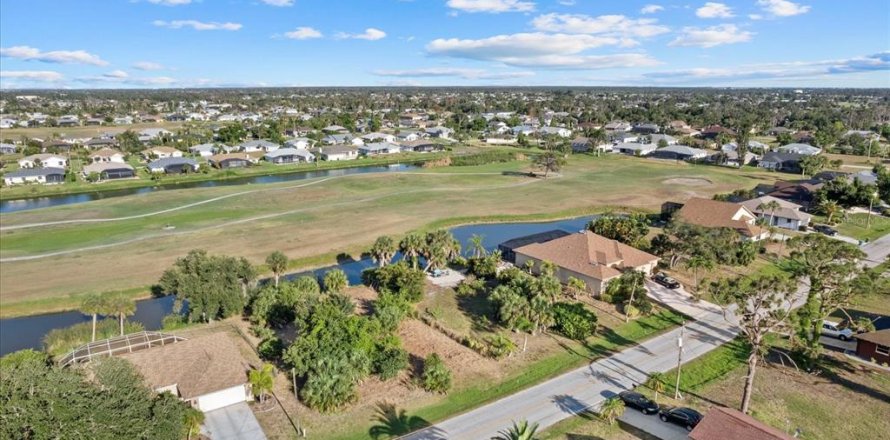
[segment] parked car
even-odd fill
[[[662,272],[659,272],[652,277],[655,282],[663,286],[667,287],[671,289],[677,289],[681,287],[681,285],[678,281]]]
[[[843,341],[846,341],[852,339],[854,332],[850,328],[846,327],[842,327],[840,323],[835,322],[826,320],[823,320],[822,331],[823,335],[837,338]]]
[[[837,231],[834,229],[826,225],[816,225],[812,228],[816,231],[829,236],[833,236],[837,235]]]
[[[619,398],[624,402],[626,407],[634,408],[639,410],[644,414],[655,414],[659,411],[659,406],[658,404],[639,393],[631,391],[626,391],[619,393]]]
[[[660,419],[664,422],[673,423],[685,427],[687,431],[692,431],[698,423],[702,420],[703,416],[698,412],[690,408],[682,407],[674,407],[676,408],[662,409],[659,414]]]

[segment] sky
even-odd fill
[[[0,88],[161,88],[263,86],[544,86],[849,87],[890,87],[890,0],[741,0],[737,1],[527,0],[5,0],[0,5]]]

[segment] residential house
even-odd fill
[[[336,125],[332,125],[325,127],[321,130],[326,133],[347,133],[348,129],[342,126]]]
[[[243,358],[238,347],[226,332],[218,332],[206,336],[202,336],[123,354],[120,357],[131,363],[151,388],[158,392],[169,392],[198,409],[205,412],[252,400],[252,394],[247,383],[250,366]]]
[[[23,169],[28,168],[36,168],[40,167],[45,168],[60,168],[65,169],[69,163],[65,157],[53,154],[43,153],[28,156],[18,160],[19,167]]]
[[[87,177],[94,173],[98,175],[101,180],[109,180],[127,178],[132,178],[136,176],[134,168],[126,163],[108,161],[110,162],[96,162],[84,166],[82,170],[83,176]]]
[[[24,168],[3,174],[4,184],[8,186],[27,183],[52,184],[59,184],[64,182],[65,174],[65,169],[53,167],[46,167],[44,168]]]
[[[651,157],[661,159],[683,160],[685,161],[700,160],[707,157],[707,152],[704,150],[683,145],[669,145],[669,146],[652,151],[648,156]]]
[[[634,133],[628,132],[618,131],[616,132],[607,132],[607,136],[608,140],[614,144],[640,142],[640,136]]]
[[[195,160],[189,158],[185,158],[180,156],[181,157],[169,157],[161,158],[149,163],[147,167],[150,172],[154,173],[177,174],[197,171],[199,166]]]
[[[660,127],[658,124],[650,123],[640,123],[642,124],[637,124],[632,127],[632,131],[637,133],[644,134],[652,134],[656,133],[660,131]]]
[[[201,157],[208,157],[212,156],[216,153],[217,149],[216,145],[210,143],[201,144],[192,146],[188,148],[189,152],[193,154],[197,155]]]
[[[571,235],[570,233],[562,230],[556,229],[526,236],[520,237],[506,241],[498,245],[498,249],[501,253],[501,258],[505,261],[515,264],[515,249],[520,248],[535,243],[545,243],[549,241]]]
[[[133,117],[129,116],[126,116],[122,117],[117,117],[113,118],[112,123],[115,125],[128,125],[133,124],[134,120]]]
[[[802,211],[803,206],[767,195],[739,203],[746,207],[752,212],[762,219],[764,219],[771,225],[777,227],[796,231],[809,225],[812,216]],[[770,204],[768,203],[775,202],[780,206],[774,210],[766,209],[761,209],[760,206]]]
[[[16,153],[16,146],[12,144],[6,143],[0,143],[0,154],[12,154]]]
[[[330,145],[345,144],[351,144],[355,146],[359,146],[364,144],[364,142],[361,138],[355,137],[348,133],[346,134],[331,134],[326,136],[322,139],[322,143]]]
[[[521,134],[527,136],[534,134],[537,130],[533,127],[528,125],[520,125],[511,128],[511,133],[517,136]]]
[[[428,128],[424,131],[430,136],[440,138],[446,139],[450,139],[452,134],[453,134],[453,130],[449,128],[442,126],[438,126],[434,127]]]
[[[169,137],[173,134],[171,132],[165,129],[159,128],[148,128],[140,131],[137,135],[139,141],[145,143],[158,139],[165,137]]]
[[[404,131],[396,135],[397,141],[402,142],[411,142],[419,140],[423,137],[426,137],[426,134],[413,131]]]
[[[786,201],[800,205],[807,210],[812,208],[815,201],[815,194],[825,183],[812,181],[796,182],[779,181],[772,185],[760,185],[754,189],[760,195],[768,195]]]
[[[282,148],[275,151],[264,154],[264,159],[272,163],[278,164],[282,164],[302,162],[311,162],[315,161],[315,157],[312,153],[305,149],[287,148]]]
[[[239,145],[239,150],[248,153],[255,152],[259,151],[268,152],[274,151],[281,147],[280,145],[266,140],[252,140],[243,143]]]
[[[84,144],[85,147],[89,149],[104,148],[108,148],[115,147],[118,145],[117,141],[112,138],[104,138],[100,137],[98,138],[92,138],[87,140]]]
[[[90,154],[90,159],[92,163],[125,163],[125,156],[122,152],[115,150],[107,148],[102,149],[97,151]]]
[[[585,137],[578,137],[571,142],[572,150],[577,153],[583,152],[594,151],[612,151],[612,144],[608,143],[600,143],[598,146],[592,139]]]
[[[880,141],[880,134],[872,131],[866,130],[848,130],[843,136],[844,138],[852,136],[858,136],[862,138],[867,141]]]
[[[371,156],[383,154],[391,154],[400,152],[400,148],[398,145],[386,142],[379,142],[375,143],[369,143],[358,147],[359,154],[366,156]]]
[[[792,173],[801,173],[801,168],[800,161],[803,155],[795,153],[777,152],[766,152],[758,163],[758,167],[769,169],[775,171],[780,171]]]
[[[778,152],[802,155],[816,155],[822,152],[821,148],[815,147],[808,144],[797,143],[793,143],[782,146],[777,149]]]
[[[649,143],[659,145],[663,139],[667,146],[676,145],[680,142],[674,137],[666,134],[651,134],[647,136],[646,135],[645,140]]]
[[[516,265],[521,267],[531,260],[534,272],[540,272],[542,262],[546,261],[556,265],[556,276],[565,284],[571,276],[583,280],[589,292],[595,295],[601,294],[610,280],[620,277],[621,273],[626,270],[638,270],[649,276],[659,261],[658,257],[611,239],[601,236],[589,231],[585,231],[540,243],[534,243],[513,249]]]
[[[60,127],[72,127],[80,125],[80,120],[78,116],[74,115],[65,115],[57,118],[57,125]]]
[[[793,437],[780,430],[767,425],[748,415],[737,410],[723,407],[716,406],[711,408],[703,418],[688,435],[690,440],[793,440]]]
[[[873,360],[881,364],[886,364],[890,363],[890,329],[885,329],[872,332],[855,335],[857,345],[856,350],[857,355],[868,360]]]
[[[700,136],[705,139],[716,139],[719,135],[723,134],[730,137],[735,137],[736,133],[732,130],[718,125],[711,125],[701,130]]]
[[[628,123],[620,121],[614,121],[606,124],[603,128],[607,131],[626,132],[632,131],[633,126]]]
[[[285,141],[284,147],[289,148],[304,150],[309,149],[315,142],[311,139],[303,137],[298,138],[292,139]]]
[[[559,136],[557,137],[567,138],[571,136],[572,132],[569,128],[546,126],[540,128],[537,132],[543,136]]]
[[[366,142],[379,142],[396,143],[396,136],[392,134],[377,132],[367,133],[360,137]]]
[[[143,157],[147,160],[155,159],[174,158],[179,158],[183,156],[183,152],[175,148],[164,146],[158,147],[152,147],[142,151],[141,153]]]
[[[251,160],[247,153],[241,152],[236,153],[230,153],[213,155],[208,158],[208,162],[217,169],[240,168],[250,166]]]
[[[684,223],[709,228],[726,228],[733,229],[747,239],[755,241],[765,238],[768,234],[756,225],[757,216],[745,206],[734,203],[694,197],[688,200],[674,215],[675,219]]]
[[[418,140],[414,141],[401,142],[400,146],[402,152],[412,152],[425,153],[442,151],[445,149],[442,145],[432,142],[424,140]]]
[[[633,142],[624,142],[613,145],[612,150],[614,152],[634,156],[646,156],[656,150],[657,146],[653,144],[644,144]]]
[[[352,145],[342,144],[336,145],[326,146],[320,149],[319,154],[323,160],[329,161],[352,160],[358,158],[358,148]]]

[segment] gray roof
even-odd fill
[[[267,153],[263,156],[268,159],[272,159],[283,156],[289,156],[312,157],[312,154],[306,150],[297,149],[293,148],[283,148]]]
[[[214,144],[210,143],[206,143],[204,144],[195,145],[190,147],[189,148],[190,151],[202,151],[200,152],[206,151],[211,152],[215,151],[217,147]]]
[[[83,166],[83,173],[88,174],[93,172],[100,173],[104,171],[113,170],[117,170],[124,169],[133,170],[133,167],[127,164],[122,163],[110,162],[99,162]]]
[[[819,153],[822,151],[820,148],[812,146],[808,144],[798,143],[792,143],[779,147],[778,151],[786,153],[793,153],[807,155],[814,155]]]
[[[169,166],[189,164],[188,165],[196,166],[198,165],[196,161],[190,158],[178,157],[170,157],[156,160],[148,164],[148,168],[153,169],[161,168],[165,168]]]
[[[65,170],[61,168],[47,167],[49,168],[30,168],[22,169],[10,172],[5,174],[4,177],[12,178],[13,177],[24,177],[45,176],[57,174],[60,175],[65,175]]]
[[[614,146],[613,149],[619,149],[639,151],[651,151],[655,150],[657,146],[652,144],[644,144],[632,142],[628,142],[624,143],[620,143]]]
[[[659,149],[655,151],[662,152],[669,152],[687,156],[704,156],[708,153],[704,150],[695,148],[684,145],[671,145],[666,147]]]
[[[259,147],[264,149],[270,147],[281,147],[277,144],[266,140],[251,140],[240,144],[240,148],[245,148],[249,146],[254,146]]]
[[[336,144],[338,145],[333,145],[325,147],[321,149],[322,154],[341,154],[346,153],[351,151],[353,152],[357,152],[358,148],[354,146],[350,145],[340,144]]]
[[[358,148],[361,150],[375,151],[384,150],[390,150],[400,148],[396,145],[391,143],[385,142],[379,142],[377,143],[368,143]]]

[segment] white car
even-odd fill
[[[824,320],[822,328],[822,335],[829,336],[837,338],[843,341],[851,340],[854,334],[850,328],[841,328],[840,323]]]

